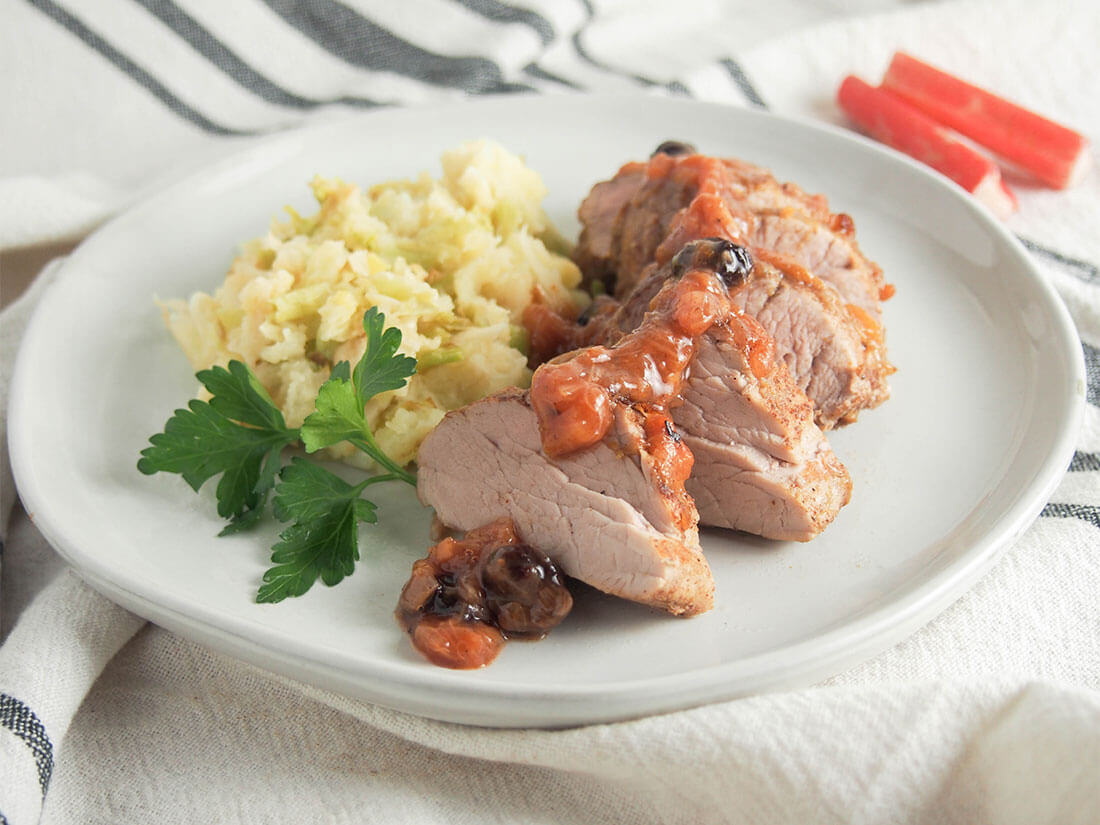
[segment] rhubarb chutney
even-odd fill
[[[557,567],[546,555],[519,540],[512,520],[504,518],[470,531],[462,539],[448,537],[431,547],[427,557],[414,562],[410,579],[403,588],[395,614],[398,621],[410,635],[413,646],[433,664],[454,669],[474,669],[491,663],[509,639],[539,640],[564,619],[572,607],[572,598]]]
[[[712,326],[743,314],[731,300],[729,289],[744,283],[753,265],[747,250],[727,240],[714,238],[689,243],[670,261],[671,275],[652,301],[641,325],[612,346],[592,346],[570,352],[540,366],[533,376],[530,397],[538,418],[544,453],[554,458],[600,443],[614,423],[614,404],[642,405],[649,415],[660,417],[659,427],[651,428],[659,441],[660,432],[674,433],[666,411],[677,402],[700,336]],[[737,345],[748,352],[750,364],[757,376],[766,374],[772,364],[771,341],[764,333],[752,334],[757,325],[733,324]],[[660,446],[680,459],[669,462],[670,479],[687,479],[691,465],[690,451],[678,441]]]

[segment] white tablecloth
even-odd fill
[[[971,592],[904,643],[813,688],[745,699],[636,721],[559,731],[491,731],[426,721],[275,678],[146,624],[90,590],[60,562],[16,504],[5,453],[0,520],[4,548],[0,584],[0,823],[523,822],[599,823],[822,822],[1094,823],[1100,820],[1100,231],[1100,173],[1065,193],[1020,186],[1020,209],[1008,222],[1066,301],[1080,331],[1090,378],[1085,423],[1070,470],[1038,520]],[[640,2],[428,0],[395,3],[318,0],[4,0],[0,6],[0,245],[5,291],[48,256],[27,246],[72,243],[112,214],[176,176],[267,132],[342,115],[377,103],[414,102],[492,91],[652,91],[753,106],[842,123],[832,95],[847,72],[877,78],[895,49],[905,49],[1100,138],[1100,15],[1093,1],[931,3],[869,2]],[[23,325],[51,274],[47,267],[23,298],[0,314],[0,410],[6,410],[8,379]]]

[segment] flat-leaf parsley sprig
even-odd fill
[[[211,395],[210,401],[192,400],[186,409],[176,410],[161,433],[152,436],[137,465],[141,473],[176,472],[197,492],[208,479],[221,474],[215,493],[219,515],[229,520],[221,535],[238,532],[259,523],[273,489],[273,513],[279,520],[292,522],[272,549],[272,566],[265,574],[256,601],[273,602],[305,593],[318,578],[332,586],[351,573],[359,558],[358,523],[377,523],[376,505],[360,496],[366,488],[376,483],[398,480],[415,486],[415,476],[391,460],[377,444],[363,411],[367,402],[379,393],[403,387],[416,370],[416,359],[399,353],[401,330],[385,327],[385,316],[372,306],[363,316],[367,347],[353,370],[347,361],[337,364],[319,391],[314,410],[299,429],[287,427],[281,412],[248,366],[237,360],[195,374]],[[385,471],[352,485],[319,465],[298,457],[283,467],[282,451],[300,440],[309,454],[347,440],[371,458]]]
[[[222,474],[216,489],[217,513],[231,521],[221,535],[239,531],[258,522],[282,464],[281,457],[283,449],[299,440],[299,430],[287,427],[282,414],[250,369],[240,361],[231,361],[226,368],[218,366],[195,374],[211,395],[209,402],[193,399],[186,409],[177,409],[162,432],[152,436],[137,465],[141,473],[176,472],[196,491],[210,478]]]
[[[349,362],[341,362],[334,367],[328,380],[321,386],[315,404],[315,411],[306,418],[301,429],[301,438],[307,451],[313,452],[344,441],[350,442],[390,472],[393,477],[415,485],[415,477],[391,461],[376,443],[365,417],[364,407],[371,398],[383,392],[403,387],[416,370],[416,359],[397,352],[402,338],[400,329],[384,327],[384,315],[372,307],[364,314],[363,325],[367,335],[366,349],[349,377]]]

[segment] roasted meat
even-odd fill
[[[709,609],[713,603],[713,578],[699,547],[696,510],[689,496],[660,481],[664,431],[646,431],[646,413],[628,405],[614,405],[614,422],[605,438],[588,448],[552,458],[544,452],[538,420],[526,392],[505,391],[448,414],[419,449],[418,492],[421,500],[435,508],[437,518],[449,527],[468,531],[503,517],[511,517],[520,539],[546,553],[565,573],[606,592],[679,614],[691,615]]]
[[[741,161],[706,157],[680,149],[676,152],[659,151],[646,163],[627,163],[612,180],[597,184],[578,210],[583,230],[574,256],[589,282],[600,281],[620,300],[644,308],[654,284],[641,297],[633,296],[656,266],[666,263],[687,243],[701,238],[724,237],[746,247],[775,271],[765,271],[742,296],[742,308],[759,319],[776,339],[796,379],[816,405],[818,423],[825,428],[854,421],[860,410],[876,406],[888,397],[887,376],[894,371],[886,357],[880,302],[893,293],[878,266],[863,256],[854,237],[854,225],[847,215],[830,213],[824,196],[809,196],[794,184],[780,183],[767,171]]]
[[[661,285],[641,323],[608,346],[594,344],[557,357],[536,370],[530,394],[509,391],[449,414],[424,443],[419,454],[419,493],[445,525],[467,530],[504,516],[512,518],[520,538],[544,551],[567,573],[602,590],[677,613],[691,614],[710,607],[713,582],[698,547],[696,503],[706,511],[705,523],[754,532],[771,538],[807,540],[820,531],[849,499],[850,479],[813,421],[812,405],[793,381],[770,336],[731,297],[750,280],[752,260],[729,240],[693,241],[663,268]]]
[[[701,524],[737,529],[775,539],[808,540],[821,531],[850,499],[850,477],[814,421],[814,408],[788,369],[793,360],[757,319],[745,311],[748,296],[774,291],[775,270],[752,260],[744,248],[722,239],[689,242],[669,263],[661,267],[651,266],[647,278],[617,312],[597,320],[609,328],[604,340],[613,340],[626,329],[639,327],[640,296],[646,308],[661,304],[661,293],[691,270],[708,270],[727,284],[731,308],[724,318],[709,327],[697,343],[687,376],[670,414],[696,459],[687,486],[699,511]]]
[[[835,291],[788,259],[778,258],[779,267],[758,256],[752,267],[751,277],[730,294],[737,306],[755,319],[774,340],[777,354],[786,364],[793,380],[813,404],[815,421],[823,430],[854,420],[861,410],[876,406],[890,394],[885,378],[894,370],[885,360],[880,325],[863,323],[843,305]],[[612,342],[640,324],[651,301],[664,284],[671,268],[651,264],[621,306],[604,299],[584,335],[585,339]]]
[[[699,343],[678,400],[670,405],[670,414],[696,458],[687,489],[695,499],[702,524],[738,529],[776,539],[808,540],[822,530],[850,498],[850,480],[846,470],[830,448],[814,417],[831,422],[859,411],[854,405],[878,389],[865,377],[866,357],[860,330],[838,309],[836,294],[808,275],[793,277],[763,261],[754,261],[744,248],[722,239],[690,242],[664,267],[651,264],[624,303],[607,298],[596,303],[583,324],[565,329],[564,348],[597,343],[613,345],[639,327],[663,290],[693,268],[707,268],[730,284],[728,294],[734,310],[724,321],[709,328]]]
[[[820,429],[814,424],[812,406],[790,377],[782,361],[773,357],[764,374],[741,343],[746,337],[765,334],[750,316],[742,315],[739,323],[712,329],[702,341],[692,365],[692,373],[682,390],[682,403],[671,410],[674,422],[694,456],[694,469],[685,486],[694,499],[701,524],[740,530],[772,539],[808,541],[826,527],[850,498],[851,483],[846,469],[834,453]]]

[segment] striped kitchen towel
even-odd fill
[[[0,39],[8,76],[2,113],[5,145],[0,157],[0,248],[78,236],[174,175],[235,149],[254,136],[375,107],[455,99],[474,94],[652,91],[688,95],[689,91],[673,78],[693,54],[663,51],[655,41],[681,42],[667,24],[678,15],[656,3],[599,16],[589,0],[547,0],[518,7],[490,0],[340,3],[335,0],[176,3],[171,0],[32,0],[8,3]],[[707,2],[689,2],[690,26],[699,42],[717,30],[721,9]],[[727,97],[742,103],[731,59]]]

